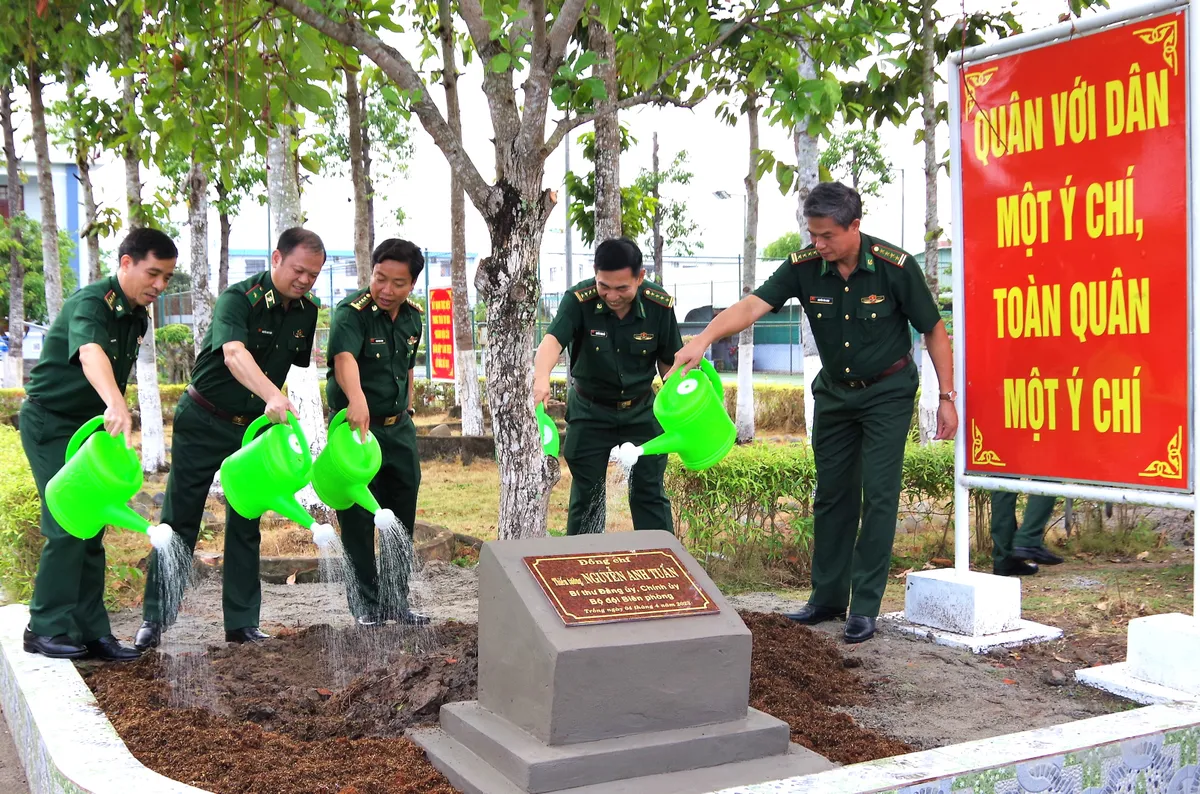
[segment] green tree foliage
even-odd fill
[[[45,324],[48,318],[44,285],[43,257],[41,243],[41,228],[39,223],[23,214],[10,219],[0,218],[0,315],[4,318],[6,328],[9,305],[9,254],[15,247],[25,270],[24,291],[25,318],[27,322]],[[68,296],[74,292],[78,285],[78,280],[69,263],[75,248],[75,242],[66,230],[59,232],[60,271],[62,276],[63,293]],[[21,243],[18,248],[13,231],[18,229]]]
[[[783,259],[793,252],[802,249],[805,245],[799,232],[793,231],[786,233],[763,248],[761,253],[763,260],[779,260]]]
[[[819,163],[836,179],[849,183],[864,197],[881,195],[883,186],[892,183],[892,169],[883,154],[879,133],[874,128],[853,128],[829,137],[825,148],[821,153]]]

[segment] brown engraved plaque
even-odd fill
[[[698,586],[672,549],[663,548],[600,554],[571,554],[523,557],[525,564],[567,626],[688,616],[719,613],[719,609],[710,596]]]

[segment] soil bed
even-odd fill
[[[211,646],[203,659],[213,695],[213,709],[171,708],[167,657],[151,655],[129,666],[79,665],[101,706],[139,761],[165,775],[214,792],[296,792],[442,794],[455,791],[403,734],[408,727],[435,723],[442,703],[475,698],[477,665],[475,626],[452,623],[439,627],[436,651],[392,657],[388,663],[354,678],[342,690],[331,687],[325,652],[331,640],[342,640],[351,655],[362,636],[378,639],[383,631],[387,646],[398,647],[405,641],[394,628],[369,631],[316,626],[283,633],[261,646]],[[835,709],[864,703],[870,696],[869,685],[852,669],[858,660],[843,657],[833,640],[776,615],[743,613],[754,637],[750,704],[790,723],[793,740],[843,764],[909,752],[909,746],[859,726],[852,717]]]

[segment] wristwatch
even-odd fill
[[[406,408],[406,412],[408,416],[413,417],[415,414],[415,409],[411,408]]]
[[[956,390],[952,390],[948,392],[939,393],[939,399],[943,401],[949,401],[953,402],[957,397],[958,394]]]

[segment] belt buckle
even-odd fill
[[[388,427],[393,426],[399,420],[399,415],[390,415],[392,416],[385,417],[383,421],[383,426]]]
[[[635,400],[630,399],[630,400],[617,401],[616,406],[616,410],[626,410],[630,408]]]
[[[862,389],[867,388],[868,384],[865,380],[861,379],[855,379],[857,380],[844,381],[848,388],[853,389]]]
[[[230,421],[234,424],[238,426],[247,426],[250,422],[249,418],[245,416],[241,415],[233,415]]]

